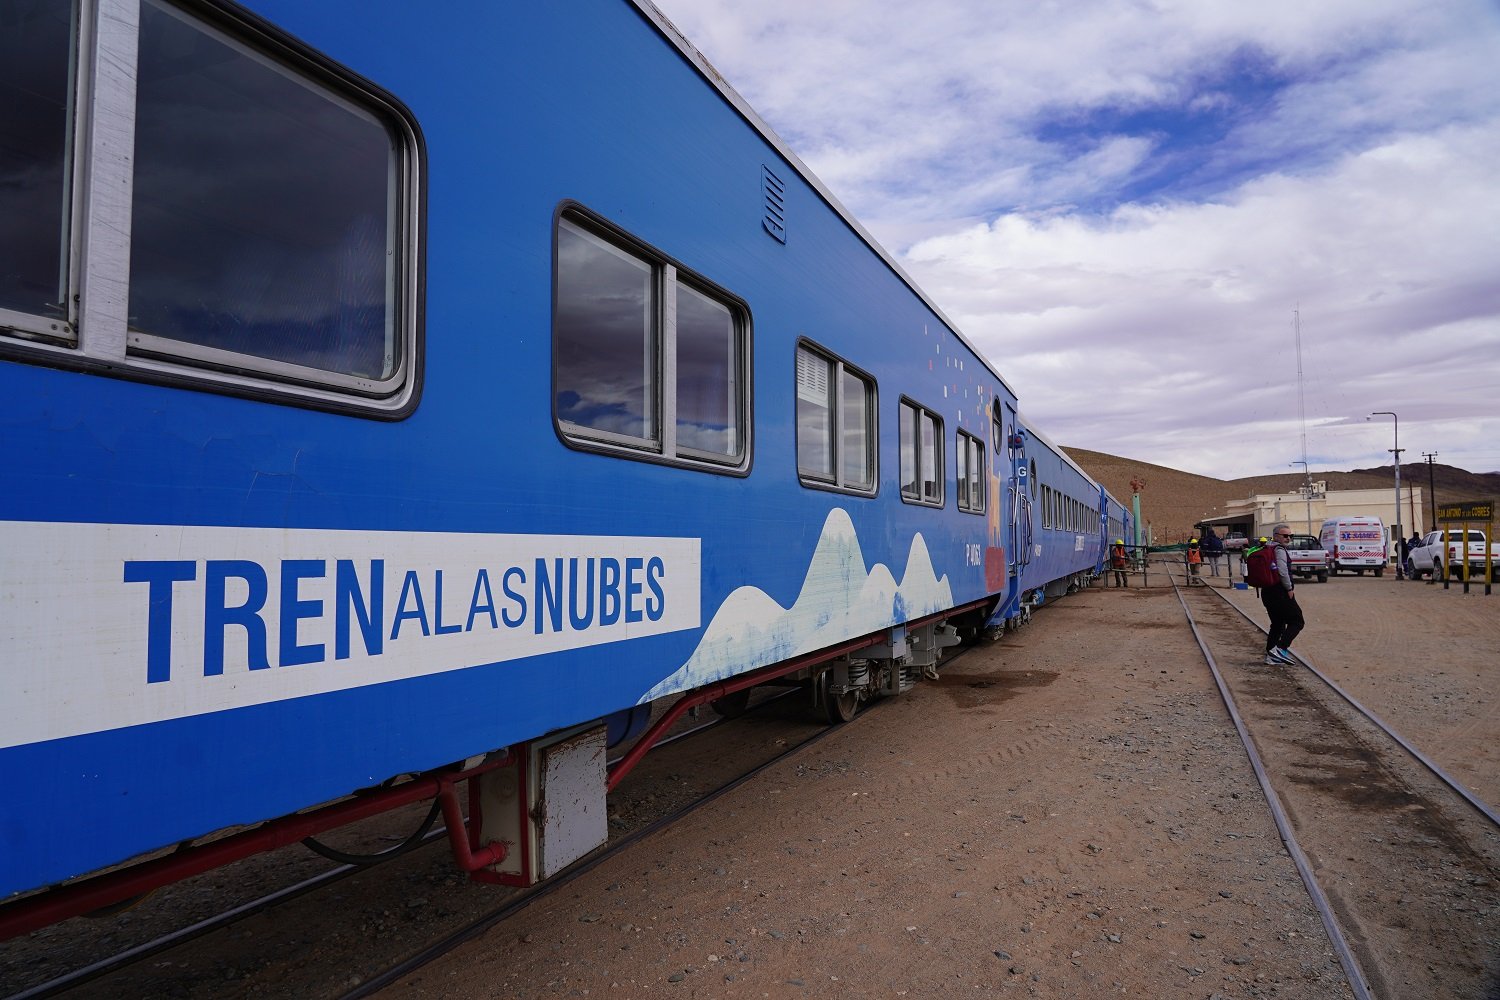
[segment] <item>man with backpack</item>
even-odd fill
[[[1270,620],[1270,628],[1267,634],[1265,664],[1270,665],[1295,663],[1288,648],[1304,626],[1304,617],[1295,598],[1289,554],[1285,546],[1291,539],[1291,530],[1288,524],[1277,524],[1273,530],[1270,543],[1253,547],[1246,554],[1248,584],[1259,589],[1261,600]]]

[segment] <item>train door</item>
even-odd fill
[[[986,569],[987,581],[992,591],[1003,595],[988,623],[992,628],[1019,614],[1020,576],[1032,553],[1030,471],[1025,455],[1024,436],[1019,427],[1014,406],[1007,402],[996,401],[992,411],[992,435],[994,443],[997,503],[992,506],[991,535],[991,554],[987,558]]]
[[[984,558],[985,585],[988,593],[1001,595],[1000,607],[1006,603],[1010,579],[1009,565],[1013,557],[1014,536],[1010,524],[1012,500],[1015,485],[1010,463],[1007,458],[1007,430],[1004,407],[997,399],[992,405],[990,442],[992,455],[990,462],[989,493],[987,508],[987,534]]]
[[[1110,496],[1103,486],[1100,486],[1097,503],[1098,522],[1095,527],[1098,535],[1098,543],[1095,568],[1097,573],[1104,573],[1107,566],[1107,559],[1109,542],[1108,527]]]

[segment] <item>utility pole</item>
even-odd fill
[[[1434,476],[1434,464],[1433,460],[1437,457],[1437,453],[1422,453],[1429,467],[1429,494],[1431,518],[1428,530],[1435,530],[1437,526],[1436,519],[1436,510]]]
[[[1305,476],[1304,493],[1306,504],[1306,533],[1313,535],[1319,534],[1313,527],[1311,508],[1311,499],[1312,493],[1309,466],[1305,460],[1290,462],[1292,466],[1299,465],[1303,466]]]
[[[1396,555],[1396,580],[1402,580],[1405,576],[1404,567],[1400,559],[1399,542],[1402,537],[1400,495],[1400,455],[1403,450],[1399,448],[1399,419],[1396,413],[1389,411],[1376,411],[1369,416],[1382,415],[1389,415],[1393,417],[1393,449],[1395,476],[1395,522],[1392,529],[1393,537],[1397,542]]]

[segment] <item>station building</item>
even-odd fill
[[[1285,522],[1295,533],[1317,535],[1324,520],[1335,517],[1377,516],[1387,528],[1388,537],[1394,540],[1393,517],[1396,513],[1395,487],[1387,489],[1327,490],[1325,481],[1313,481],[1310,485],[1289,493],[1261,494],[1227,502],[1222,515],[1201,518],[1198,525],[1212,527],[1220,536],[1255,538],[1269,535],[1276,524]],[[1402,484],[1398,529],[1401,537],[1410,537],[1413,527],[1420,534],[1429,530],[1422,486]]]

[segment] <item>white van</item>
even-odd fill
[[[1344,570],[1351,570],[1361,576],[1367,569],[1381,577],[1387,564],[1387,544],[1385,528],[1380,518],[1371,516],[1349,516],[1329,519],[1323,522],[1319,536],[1322,546],[1329,554],[1329,569],[1335,576]]]

